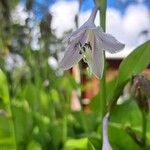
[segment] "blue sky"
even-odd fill
[[[122,3],[121,0],[107,0],[107,7],[110,8],[114,8],[120,10],[123,14],[125,10],[128,6],[128,5],[140,3],[140,0],[139,1],[137,0],[122,0]],[[94,5],[94,4],[93,0],[83,0],[82,11],[85,11],[92,8]],[[146,6],[150,8],[150,0],[142,0],[142,3],[146,5]],[[57,1],[59,0],[51,0],[51,4]],[[72,0],[65,0],[68,1],[74,1]]]
[[[107,0],[107,4],[106,27],[106,32],[113,35],[114,36],[120,41],[126,45],[125,49],[120,53],[118,53],[113,57],[123,57],[125,56],[136,47],[140,44],[144,42],[146,40],[150,39],[150,20],[149,16],[150,10],[150,0]],[[59,38],[63,36],[64,32],[68,31],[69,30],[75,30],[75,26],[74,19],[75,16],[78,12],[78,0],[34,0],[33,8],[34,16],[38,22],[48,11],[52,14],[53,17],[51,27],[56,35]],[[81,9],[79,16],[79,26],[81,26],[88,18],[94,5],[93,0],[83,0],[82,6]],[[99,26],[99,17],[97,14],[97,18],[95,20],[95,24]],[[144,31],[147,30],[149,34],[147,35],[141,35],[142,31]],[[24,3],[24,5],[26,0],[20,0]],[[16,13],[20,15],[22,14],[20,13]],[[109,56],[112,57],[114,56]]]
[[[113,35],[118,40],[126,45],[124,50],[112,56],[110,54],[109,57],[124,57],[136,47],[140,44],[149,39],[150,39],[150,20],[149,16],[150,10],[150,0],[107,0],[107,4],[106,25],[106,32]],[[33,9],[34,16],[36,20],[36,21],[40,21],[43,17],[45,13],[49,12],[53,15],[51,27],[53,30],[55,35],[59,38],[63,37],[64,33],[65,32],[71,30],[76,30],[74,20],[75,15],[78,13],[78,0],[34,0]],[[88,18],[94,5],[93,0],[83,0],[83,1],[81,9],[79,16],[79,26],[81,26]],[[26,12],[24,8],[26,0],[19,0],[22,2],[18,8],[18,12],[16,8],[16,13],[14,16],[15,20],[17,15],[22,20],[20,21],[24,23],[27,16]],[[99,20],[99,12],[95,20],[95,24],[98,26],[100,21]],[[142,31],[146,31],[144,30],[148,31],[148,35],[141,35]],[[37,30],[36,28],[37,34],[40,30],[37,28]],[[24,17],[24,21],[23,20]]]
[[[116,55],[110,56],[112,57],[118,55],[118,57],[122,56],[126,56],[128,52],[132,50],[137,46],[142,43],[146,40],[150,38],[150,33],[148,36],[141,35],[141,32],[147,30],[150,32],[150,22],[149,18],[150,4],[150,0],[107,0],[107,6],[106,27],[106,32],[113,35],[114,36],[127,46],[125,48],[120,54],[118,52]],[[60,0],[54,3],[54,1],[50,9],[53,15],[52,27],[55,31],[55,34],[61,36],[61,33],[70,29],[74,29],[74,17],[77,12],[78,8],[77,1],[76,2],[72,0],[66,0],[66,3],[64,0]],[[81,26],[87,19],[94,5],[93,0],[84,0],[81,9],[79,16],[79,26]],[[95,20],[95,24],[99,26],[99,17],[97,16]],[[120,1],[124,1],[121,4]]]
[[[136,4],[141,2],[142,3],[150,9],[150,0],[107,0],[107,8],[114,8],[118,10],[119,10],[123,15],[125,11],[128,6],[132,4]],[[49,7],[55,3],[59,1],[62,1],[60,0],[35,0],[33,5],[33,9],[34,13],[37,18],[37,19],[41,19],[44,14],[45,13],[47,12]],[[93,8],[94,7],[94,3],[93,0],[83,0],[82,7],[81,6],[81,11],[86,11]],[[78,1],[76,0],[63,0],[65,1],[69,1],[67,2],[74,1]],[[26,0],[20,0],[24,3],[25,3]]]

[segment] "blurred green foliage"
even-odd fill
[[[81,85],[77,83],[72,76],[66,73],[63,77],[60,71],[49,65],[48,60],[50,56],[58,60],[58,53],[63,49],[63,45],[61,43],[61,39],[57,39],[51,28],[51,22],[52,18],[51,14],[45,13],[45,15],[41,21],[36,21],[28,14],[32,13],[33,1],[31,0],[27,0],[25,11],[28,15],[23,25],[17,22],[13,21],[12,12],[15,9],[19,2],[18,0],[0,0],[0,23],[1,21],[0,30],[0,95],[0,150],[50,150],[98,150],[101,146],[101,131],[100,98],[100,93],[95,97],[93,99],[90,105],[92,112],[87,113],[83,111],[73,112],[70,107],[72,91],[80,89]],[[142,123],[141,114],[135,102],[131,98],[125,102],[117,106],[113,111],[110,124],[109,131],[110,142],[115,150],[140,150],[141,148],[127,132],[125,128],[129,127],[140,135],[141,135],[141,125]],[[141,72],[149,62],[149,51],[150,43],[148,42],[138,48],[139,50],[134,52],[123,62],[120,68],[119,83],[123,83],[128,80],[133,74]],[[109,102],[111,99],[118,89],[112,90],[117,79],[115,79],[107,84],[107,98]],[[34,49],[31,43],[35,40],[33,36],[33,31],[35,28],[40,30],[40,36],[37,38],[39,47]],[[147,139],[147,146],[149,149],[150,141],[150,121],[148,118]],[[130,60],[136,61],[137,58],[136,67],[131,65],[134,62]],[[10,63],[8,63],[8,59],[14,60]],[[121,96],[122,90],[120,92],[118,96]],[[122,89],[125,88],[123,84]]]

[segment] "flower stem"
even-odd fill
[[[106,27],[106,8],[107,0],[99,0],[100,8],[100,24],[104,31],[105,33]]]
[[[104,55],[104,67],[103,76],[100,83],[101,85],[101,102],[102,106],[101,104],[102,108],[102,110],[101,108],[102,112],[102,119],[105,115],[106,111],[106,70],[105,66],[106,60],[105,61],[106,56],[105,58],[105,51],[103,55]]]
[[[106,110],[105,112],[106,108],[106,61],[105,52],[103,53],[104,57],[104,67],[103,76],[101,80],[101,96],[102,110],[101,108],[102,112],[102,118],[104,117]],[[102,29],[103,27],[103,29],[105,33],[106,25],[106,8],[107,0],[99,0],[100,8],[100,22]]]

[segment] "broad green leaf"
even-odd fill
[[[124,127],[127,125],[128,126],[136,127],[140,127],[142,124],[142,118],[141,113],[136,103],[133,99],[130,99],[121,104],[117,105],[117,107],[115,107],[111,115],[111,118],[110,118],[112,122],[119,123]]]
[[[120,65],[119,69],[118,78],[118,83],[120,86],[123,82],[124,83],[129,80],[132,76],[140,73],[147,67],[150,62],[150,40],[146,42],[138,47],[124,59]]]
[[[96,150],[100,150],[102,146],[101,135],[102,134],[97,133],[99,134],[96,134],[91,137],[89,137],[89,140],[92,144]]]
[[[119,70],[119,71],[116,84],[114,89],[113,92],[112,96],[108,96],[109,99],[107,100],[111,100],[113,104],[110,105],[114,105],[116,100],[117,100],[122,93],[124,88],[124,87],[129,80],[130,78],[131,80],[132,76],[140,73],[147,67],[150,62],[150,41],[148,41],[141,45],[137,48],[124,59],[120,65]]]
[[[124,129],[120,127],[115,124],[110,123],[109,128],[109,140],[114,150],[141,150],[141,149],[134,141],[126,132],[127,131],[123,130]]]
[[[132,138],[132,143],[133,141],[135,146],[135,141],[134,143],[135,138],[130,136],[128,132],[127,133],[127,128],[131,128],[134,131],[135,135],[139,135],[137,136],[142,137],[142,115],[134,99],[130,99],[128,100],[114,108],[113,112],[111,114],[110,122],[110,126],[112,125],[113,127],[118,128],[123,131],[120,131],[128,138],[127,142],[128,144],[130,139],[130,142]],[[150,121],[148,116],[147,125],[147,146],[150,145],[150,130],[149,125]],[[121,140],[120,145],[120,147],[117,143],[113,142],[114,143],[116,144],[113,145],[118,145],[122,150],[122,146],[123,144]],[[125,147],[125,150],[130,148]],[[113,136],[113,140],[115,140],[114,138],[114,134]],[[116,140],[117,142],[117,138],[116,136]],[[130,143],[131,147],[133,144],[131,145]],[[110,130],[112,130],[111,128]]]

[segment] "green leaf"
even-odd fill
[[[11,116],[12,116],[10,107],[9,94],[7,80],[5,75],[0,68],[0,109],[1,113],[0,118],[0,148],[10,150],[16,149],[16,143],[14,133],[14,126],[13,121]]]
[[[24,97],[28,102],[30,106],[33,110],[39,108],[39,100],[38,102],[40,94],[38,87],[37,88],[34,84],[30,83],[29,83],[25,85],[22,91],[23,92],[20,92],[22,97]]]
[[[0,70],[0,98],[2,101],[2,102],[5,106],[9,106],[9,95],[7,82],[5,74],[3,73],[1,69]]]
[[[110,143],[112,146],[114,150],[141,150],[141,149],[134,141],[126,132],[127,131],[123,130],[124,129],[120,127],[115,124],[111,124],[110,122],[109,131],[109,139]]]
[[[19,150],[20,149],[24,147],[26,147],[26,142],[27,144],[29,140],[30,142],[30,137],[33,125],[33,122],[31,113],[28,102],[25,100],[19,100],[13,99],[12,104],[13,118],[14,122],[15,130],[16,139]]]
[[[141,113],[136,103],[133,99],[130,99],[128,100],[114,108],[114,109],[111,115],[111,118],[110,118],[112,122],[119,123],[124,127],[126,126],[139,127],[139,129],[142,124],[142,118]]]
[[[108,109],[112,109],[112,105],[116,104],[116,102],[120,95],[122,94],[124,87],[127,83],[132,77],[132,76],[140,73],[147,67],[150,62],[150,41],[148,41],[138,47],[124,59],[120,65],[119,70],[119,71],[116,84],[114,90],[113,89],[113,94],[110,96],[107,97],[110,99],[107,99],[108,101],[111,100],[112,103],[108,106],[111,107]]]
[[[82,111],[79,112],[74,112],[73,114],[75,119],[75,123],[79,125],[80,129],[81,130],[84,132],[82,133],[91,134],[92,130],[93,132],[96,127],[97,120],[97,116],[93,113],[86,113]],[[80,135],[81,133],[81,132],[80,130]]]
[[[64,150],[95,150],[94,146],[92,144],[88,139],[89,138],[84,138],[80,139],[70,139],[65,143],[65,147]]]
[[[35,141],[31,141],[28,146],[27,149],[28,150],[42,150],[41,145]]]
[[[53,123],[51,123],[50,131],[51,139],[51,143],[52,141],[51,146],[52,147],[54,148],[51,148],[55,150],[56,148],[56,150],[59,149],[59,145],[60,146],[63,139],[63,125],[61,121],[59,122],[51,124]]]
[[[144,70],[142,69],[145,69],[148,65],[150,62],[150,41],[148,41],[138,47],[124,59],[120,65],[119,69],[118,80],[118,84],[120,85],[124,83],[129,80],[132,76],[138,74]]]

